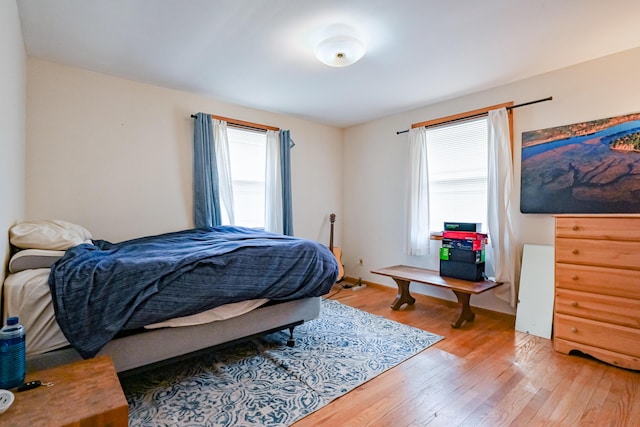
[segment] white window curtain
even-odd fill
[[[429,207],[429,194],[427,144],[427,131],[425,127],[412,128],[409,133],[409,150],[410,166],[408,236],[407,237],[407,254],[412,255],[421,256],[430,254]]]
[[[282,184],[281,161],[279,132],[269,130],[266,134],[266,156],[265,179],[265,230],[276,233],[283,234],[283,223]]]
[[[222,224],[235,225],[233,190],[232,183],[230,160],[229,147],[227,131],[227,121],[213,120],[213,130],[215,151],[219,182],[219,193],[221,209],[221,216]]]
[[[508,114],[505,108],[488,111],[488,230],[492,253],[496,281],[506,284],[495,289],[495,295],[515,308],[518,295],[516,273],[519,269],[520,259],[518,247],[514,233],[512,204],[513,178],[511,147]]]

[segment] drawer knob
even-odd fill
[[[578,307],[579,305],[577,301],[572,301],[570,305],[573,307]]]
[[[572,228],[572,230],[576,231],[579,230],[579,226],[577,225],[573,225]]]
[[[576,255],[579,254],[579,250],[578,249],[574,249],[573,248],[572,253]]]
[[[578,331],[579,330],[575,327],[571,327],[570,330],[572,333],[577,333]]]
[[[571,276],[572,280],[577,281],[579,279],[578,275],[575,274]]]

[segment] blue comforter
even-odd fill
[[[121,330],[134,329],[172,318],[190,315],[225,304],[251,299],[262,298],[279,301],[322,295],[328,292],[337,278],[338,268],[335,258],[327,248],[317,242],[240,227],[219,226],[208,228],[189,230],[136,239],[115,244],[104,241],[94,241],[94,245],[82,244],[67,250],[63,258],[52,266],[49,281],[57,320],[64,334],[73,347],[85,358],[92,357]]]

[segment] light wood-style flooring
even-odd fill
[[[640,373],[611,366],[586,357],[560,354],[553,350],[552,341],[514,330],[515,317],[477,309],[475,321],[455,330],[450,325],[456,314],[455,304],[414,293],[416,304],[393,312],[390,307],[396,295],[395,289],[382,286],[371,286],[357,291],[346,289],[326,295],[347,305],[444,336],[444,340],[363,385],[296,423],[295,427],[318,426],[448,426],[640,426]]]

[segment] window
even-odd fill
[[[487,185],[488,163],[487,117],[427,129],[427,140],[430,220],[429,228],[432,233],[442,231],[444,222],[456,221],[461,222],[482,223],[485,230],[487,226]]]
[[[235,220],[236,225],[257,228],[265,228],[265,175],[266,153],[266,133],[242,129],[229,126],[227,129],[229,148]]]

